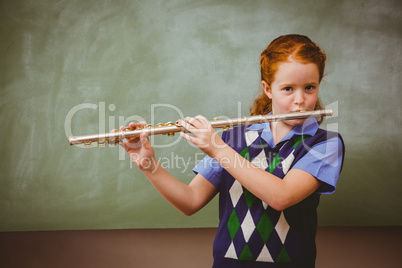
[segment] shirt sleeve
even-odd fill
[[[214,159],[210,157],[207,155],[193,168],[193,172],[196,174],[200,174],[210,182],[217,188],[219,189],[223,171],[224,171],[223,167]],[[222,140],[227,144],[228,144],[229,134],[228,136],[228,131],[224,131],[222,134]]]
[[[312,147],[307,154],[300,159],[293,167],[294,168],[303,170],[309,173],[322,182],[324,183],[317,189],[316,193],[321,194],[330,194],[335,192],[336,187],[340,172],[342,167],[343,155],[343,143],[339,137],[335,137],[325,141],[317,144]]]
[[[193,168],[193,172],[196,174],[200,174],[210,182],[217,188],[219,189],[219,187],[221,180],[221,176],[223,169],[223,167],[214,159],[208,156],[206,156]]]

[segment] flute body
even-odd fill
[[[176,133],[182,131],[186,132],[188,131],[177,123],[169,123],[163,124],[159,124],[155,127],[150,125],[140,129],[120,131],[108,133],[104,133],[81,136],[74,136],[69,138],[70,145],[84,144],[85,146],[90,147],[95,141],[101,146],[107,143],[115,144],[127,138],[139,137],[141,133],[145,132],[149,135],[156,135],[165,134],[172,136]],[[211,126],[214,128],[222,128],[225,130],[237,125],[248,125],[267,122],[288,120],[303,119],[313,117],[331,116],[334,112],[330,109],[325,110],[305,111],[285,114],[269,115],[262,115],[239,117],[240,118],[225,119],[210,121]]]

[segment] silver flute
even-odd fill
[[[175,123],[169,122],[165,124],[160,123],[155,126],[151,125],[141,126],[137,127],[133,130],[126,128],[122,131],[114,130],[110,133],[104,133],[81,136],[73,136],[69,138],[70,145],[74,145],[83,144],[87,147],[91,147],[93,143],[97,142],[99,146],[103,146],[107,143],[114,145],[124,140],[124,139],[138,137],[144,132],[148,135],[153,135],[166,134],[173,137],[176,132],[189,132],[176,121]],[[292,113],[271,115],[259,115],[228,119],[215,119],[209,122],[213,128],[221,128],[224,130],[231,129],[237,125],[248,125],[276,121],[303,119],[311,117],[315,117],[332,116],[334,112],[330,109],[323,110],[307,111],[304,110]]]

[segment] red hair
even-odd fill
[[[289,62],[289,58],[305,63],[313,63],[317,65],[319,73],[319,81],[320,83],[324,75],[326,56],[319,46],[317,45],[306,36],[302,35],[293,34],[281,36],[272,41],[265,50],[261,53],[260,60],[261,81],[265,81],[270,86],[274,79],[279,63],[284,62]],[[272,102],[262,90],[262,93],[255,99],[253,104],[250,108],[250,115],[263,115],[272,111]],[[319,98],[315,106],[315,110],[324,109]],[[318,121],[321,123],[322,119]]]

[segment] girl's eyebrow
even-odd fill
[[[292,87],[296,85],[296,83],[283,83],[278,86],[282,87]],[[319,83],[314,81],[310,81],[312,82],[308,82],[303,85],[315,85],[315,86],[319,85]]]
[[[278,86],[282,87],[291,87],[295,85],[295,83],[283,83]]]

